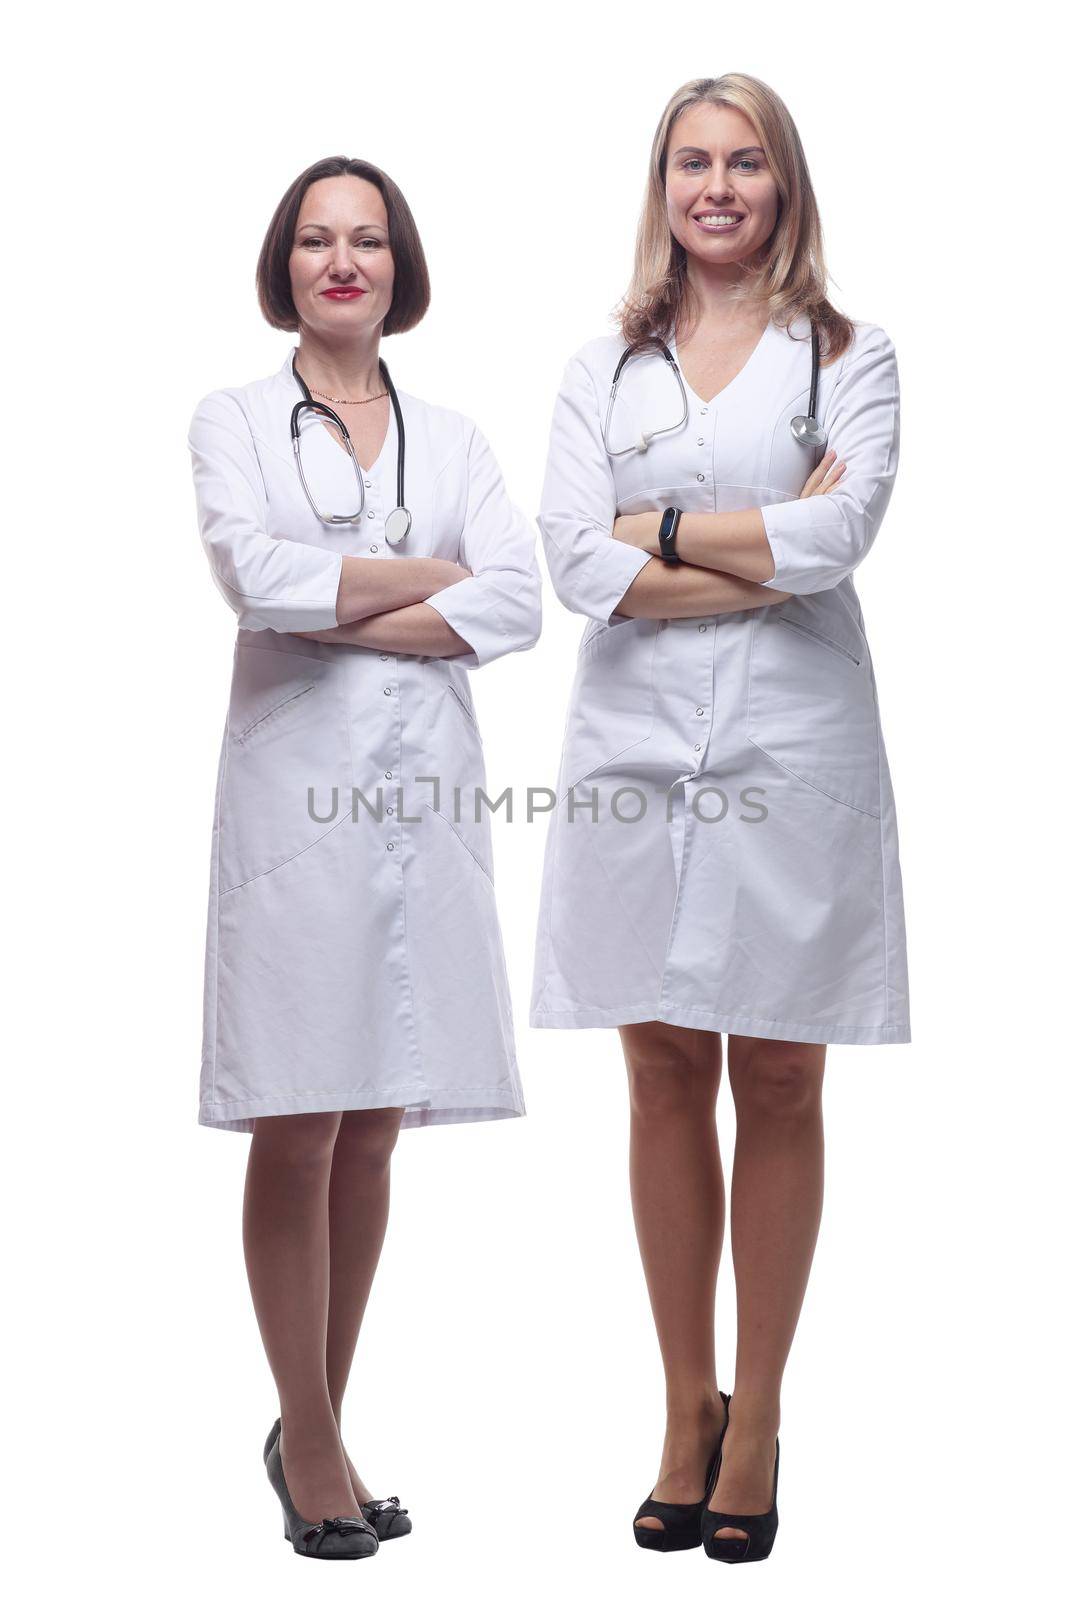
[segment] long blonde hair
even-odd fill
[[[730,106],[746,115],[756,129],[779,194],[780,208],[775,230],[752,262],[741,262],[741,276],[730,297],[764,304],[773,321],[786,327],[794,316],[805,313],[819,331],[823,364],[839,356],[850,344],[855,326],[826,299],[826,272],[818,209],[799,133],[785,103],[767,84],[745,73],[730,73],[714,78],[691,80],[674,93],[661,116],[652,145],[646,190],[638,231],[631,283],[615,315],[627,344],[637,346],[668,337],[675,325],[693,317],[696,309],[688,280],[686,252],[670,232],[665,195],[667,154],[671,132],[679,116],[696,103]]]

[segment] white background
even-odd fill
[[[1046,1593],[1055,1557],[1052,1489],[1060,1388],[1058,1161],[1062,1120],[1062,890],[1055,877],[1062,799],[1062,152],[1052,138],[1051,38],[1036,6],[884,8],[653,6],[327,6],[39,7],[8,41],[5,605],[9,976],[6,1049],[9,1391],[3,1447],[7,1559],[28,1563],[18,1593],[105,1578],[111,1592],[283,1593],[356,1587],[385,1595],[702,1594],[722,1583],[777,1594],[999,1593],[1007,1577]],[[293,1562],[259,1452],[276,1407],[243,1273],[239,1211],[248,1138],[196,1125],[201,989],[213,791],[235,622],[212,583],[197,537],[185,428],[201,395],[275,372],[293,341],[263,324],[254,295],[255,258],[276,200],[306,164],[336,152],[373,159],[400,182],[430,258],[434,302],[422,327],[384,347],[400,386],[471,414],[489,436],[517,501],[536,512],[551,403],[566,357],[599,331],[626,285],[649,145],[663,103],[685,79],[746,70],[780,92],[798,122],[819,199],[835,303],[895,339],[903,391],[901,472],[876,549],[858,574],[899,810],[912,988],[912,1044],[829,1049],[826,1210],[810,1288],[785,1382],[778,1542],[770,1562],[732,1581],[698,1551],[666,1558],[636,1549],[628,1524],[656,1476],[662,1429],[661,1371],[628,1211],[625,1077],[614,1031],[536,1032],[525,1026],[545,822],[494,826],[498,883],[529,1114],[524,1121],[404,1132],[395,1161],[393,1219],[346,1406],[346,1443],[376,1495],[401,1494],[417,1531],[353,1570]],[[579,621],[546,585],[541,644],[473,675],[491,788],[553,782]],[[732,1387],[732,1279],[727,1258],[719,1287],[720,1386]],[[734,1126],[725,1086],[720,1105],[727,1153]]]

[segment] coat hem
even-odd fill
[[[197,1120],[200,1125],[224,1130],[252,1133],[255,1117],[379,1108],[402,1105],[406,1107],[401,1128],[496,1120],[525,1116],[526,1110],[521,1092],[493,1087],[451,1092],[444,1101],[429,1100],[418,1086],[400,1086],[391,1091],[372,1091],[363,1094],[338,1091],[271,1096],[239,1101],[201,1101]]]
[[[811,1043],[873,1045],[911,1042],[910,1023],[869,1026],[816,1023],[751,1017],[716,1012],[695,1007],[632,1005],[612,1008],[583,1007],[564,1011],[538,1007],[530,1012],[530,1026],[537,1028],[609,1028],[626,1024],[655,1021],[681,1026],[752,1037]]]

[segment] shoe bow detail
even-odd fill
[[[343,1536],[355,1534],[373,1534],[374,1530],[363,1518],[342,1517],[332,1518],[328,1517],[306,1529],[303,1534],[304,1543],[310,1543],[312,1539],[319,1540],[323,1535],[335,1532]]]
[[[386,1511],[407,1515],[407,1508],[400,1507],[398,1496],[394,1495],[385,1499],[368,1501],[364,1506],[364,1511],[373,1515],[377,1515]]]

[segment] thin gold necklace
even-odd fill
[[[382,398],[388,393],[385,389],[378,394],[364,399],[352,400],[341,397],[334,397],[309,385],[310,392],[335,404],[360,405]]]

